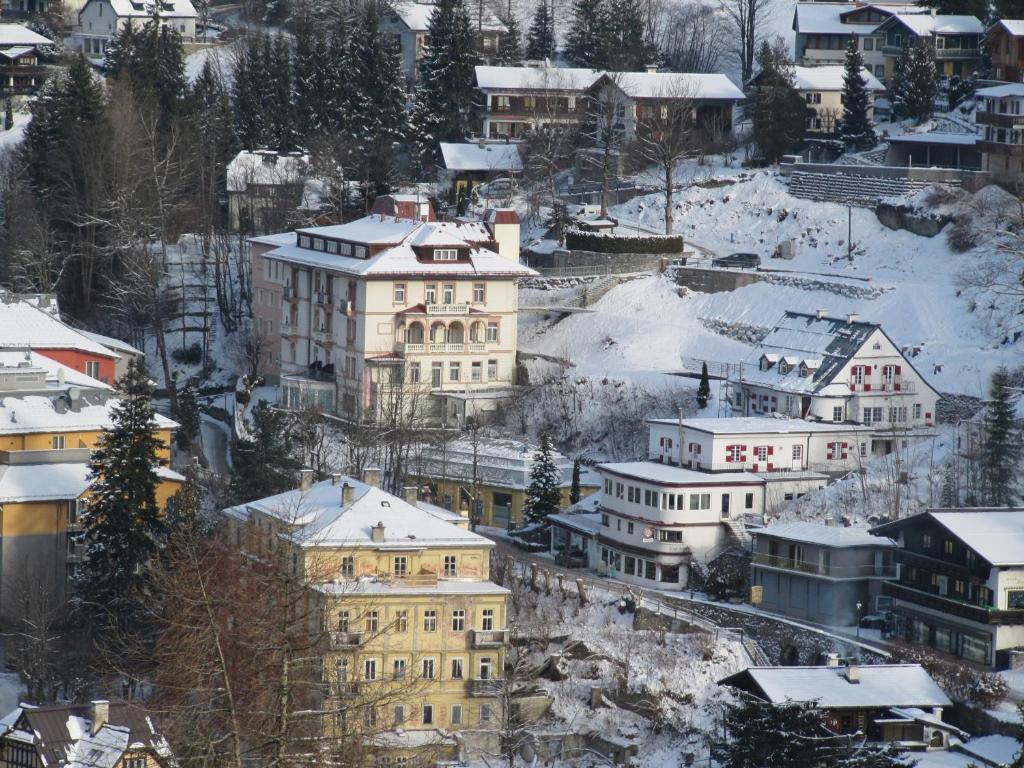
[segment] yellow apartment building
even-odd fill
[[[84,553],[79,538],[79,514],[89,490],[89,460],[105,427],[111,425],[111,410],[116,403],[116,394],[110,386],[36,353],[0,351],[0,617],[9,618],[19,610],[19,597],[29,585],[49,585],[60,598]],[[185,477],[161,466],[157,498],[162,508],[179,488]],[[172,432],[177,424],[157,414],[157,433],[163,445],[162,456],[169,463]]]
[[[281,383],[281,406],[288,408],[314,407],[350,420],[372,419],[399,409],[414,410],[431,423],[455,426],[493,410],[516,382],[518,280],[536,273],[519,262],[519,217],[511,209],[490,211],[483,221],[453,223],[375,215],[340,225],[308,228],[250,239],[255,330],[265,341],[262,369],[272,383]]]
[[[225,510],[229,536],[252,542],[253,531],[260,531],[258,548],[268,547],[268,537],[293,548],[293,563],[304,575],[320,604],[324,638],[322,665],[324,707],[359,713],[360,723],[330,722],[328,728],[362,727],[375,736],[370,751],[386,749],[390,756],[406,757],[427,747],[438,757],[455,758],[457,749],[451,731],[496,729],[499,725],[499,695],[507,637],[506,606],[508,591],[488,579],[492,542],[468,530],[466,518],[426,503],[390,495],[373,484],[342,477],[313,484],[308,470],[299,489]]]
[[[419,461],[411,465],[411,472],[421,494],[444,508],[464,512],[478,524],[503,528],[521,524],[533,460],[539,446],[516,440],[481,436],[477,438],[465,437],[420,451]],[[552,457],[561,474],[561,508],[569,506],[572,480],[572,460],[555,451]],[[588,467],[581,467],[581,499],[600,489],[600,476]]]

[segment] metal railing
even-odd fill
[[[501,692],[502,680],[493,678],[481,679],[471,679],[467,681],[468,694],[473,697],[484,696],[496,696]]]
[[[340,631],[333,631],[329,633],[330,645],[332,650],[357,647],[363,643],[364,634],[362,632]]]
[[[845,566],[798,560],[784,557],[765,554],[754,554],[752,562],[756,565],[765,565],[771,567],[836,578],[866,578],[870,577],[885,578],[894,578],[896,574],[896,567],[891,564],[870,564]]]

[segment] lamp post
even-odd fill
[[[859,641],[860,618],[862,607],[862,602],[857,600],[856,607],[857,614],[856,617],[856,636]]]

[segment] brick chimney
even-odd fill
[[[299,469],[300,481],[300,486],[302,491],[307,491],[311,489],[313,482],[313,469]]]
[[[404,500],[409,504],[415,506],[418,500],[418,486],[412,485],[414,486],[405,486],[403,489]]]
[[[355,487],[346,482],[342,486],[342,491],[341,498],[342,506],[347,506],[353,502]]]
[[[364,469],[362,472],[361,480],[366,484],[376,488],[380,488],[380,481],[381,473],[380,468],[370,467]]]
[[[852,663],[847,665],[845,672],[846,680],[852,684],[860,684],[859,669],[859,665]]]

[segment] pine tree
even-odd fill
[[[933,9],[937,15],[958,15],[975,16],[984,23],[989,18],[989,0],[918,0],[917,5],[927,8]],[[1019,15],[1011,18],[1021,18]]]
[[[535,12],[527,35],[526,58],[531,60],[554,59],[557,51],[555,38],[554,19],[548,4],[548,0],[540,0]]]
[[[575,457],[573,465],[572,476],[569,499],[571,504],[577,504],[581,499],[581,465],[579,457]]]
[[[264,104],[267,114],[267,130],[270,147],[280,152],[292,151],[298,147],[298,137],[294,119],[291,57],[290,46],[283,36],[279,35],[271,43],[269,37],[264,42],[264,60],[268,63],[269,87]]]
[[[903,51],[896,61],[892,86],[893,104],[896,113],[901,117],[910,118],[919,123],[929,118],[933,113],[937,90],[934,52],[930,43],[920,42],[919,44]]]
[[[708,404],[710,398],[711,392],[707,362],[702,362],[702,369],[696,396],[698,404],[700,408],[705,408]]]
[[[571,12],[572,19],[569,32],[566,36],[563,54],[566,60],[574,66],[596,69],[607,69],[608,53],[606,49],[607,31],[610,20],[607,6],[605,0],[574,0]]]
[[[992,375],[989,404],[984,418],[984,441],[981,452],[981,472],[986,506],[1011,506],[1020,498],[1017,476],[1024,446],[1024,438],[1015,417],[1015,407],[1017,396],[1013,391],[1010,376],[1005,368],[1001,368]]]
[[[500,19],[508,31],[500,37],[497,59],[499,63],[506,65],[517,65],[523,60],[523,53],[520,27],[515,15],[510,14]]]
[[[201,425],[201,416],[197,400],[195,387],[188,385],[177,395],[177,410],[173,414],[179,425],[176,435],[178,446],[183,449],[189,448],[200,433]]]
[[[202,202],[201,217],[207,217],[206,221],[197,222],[208,231],[218,219],[219,206],[216,201],[224,196],[226,184],[226,167],[237,150],[233,130],[233,117],[230,98],[222,80],[208,58],[204,64],[187,97],[184,112],[187,118],[187,123],[194,131],[193,161],[196,170],[195,183]],[[198,231],[205,231],[200,225]]]
[[[840,134],[846,146],[858,149],[869,149],[875,145],[876,137],[868,116],[869,106],[869,98],[863,72],[864,68],[863,58],[858,47],[857,39],[852,37],[846,51],[843,94],[842,98],[844,111],[841,125]]]
[[[4,123],[4,130],[9,131],[14,127],[14,123],[12,103],[10,99],[8,99],[5,104]]]
[[[281,493],[294,487],[296,475],[302,464],[293,456],[294,441],[289,427],[287,413],[269,408],[263,401],[252,408],[252,424],[248,437],[233,441],[231,448],[233,463],[229,486],[229,495],[234,503],[241,503]]]
[[[783,155],[800,145],[805,134],[807,108],[804,100],[795,88],[793,71],[785,44],[771,45],[765,40],[758,52],[757,59],[760,70],[752,90],[752,118],[754,138],[763,159],[773,164]]]
[[[644,71],[650,64],[657,64],[657,49],[648,43],[645,36],[644,12],[639,0],[610,0],[606,28],[607,39],[604,44],[605,62],[602,66],[613,71],[630,72]]]
[[[865,743],[863,739],[837,734],[826,723],[824,712],[813,702],[770,703],[748,694],[740,694],[738,700],[726,703],[721,737],[717,733],[713,736],[711,751],[718,764],[736,768],[763,768],[767,766],[805,766],[809,768],[910,768],[914,763],[902,757],[894,748]]]
[[[430,164],[438,158],[439,142],[463,140],[470,130],[476,91],[474,86],[476,58],[469,14],[462,0],[440,0],[430,20],[426,53],[420,64],[420,80],[410,121],[414,153],[421,164]]]
[[[560,473],[553,459],[553,448],[549,434],[545,433],[540,434],[540,446],[533,458],[530,474],[530,482],[526,492],[526,500],[523,510],[524,520],[529,523],[547,524],[547,515],[557,513],[561,504],[561,478]]]
[[[232,79],[232,104],[235,122],[235,134],[242,148],[252,150],[268,146],[270,142],[266,98],[271,75],[264,52],[270,49],[269,37],[261,36],[249,36],[239,47],[235,60]]]
[[[180,34],[169,26],[159,24],[157,20],[151,19],[138,31],[131,23],[120,30],[106,53],[104,68],[107,75],[111,80],[129,84],[137,98],[151,100],[158,107],[163,118],[176,114],[186,92],[187,81],[185,76],[183,47]]]
[[[325,105],[327,95],[324,88],[325,71],[330,62],[326,46],[325,37],[321,27],[313,26],[304,34],[296,36],[293,63],[295,126],[299,136],[310,137],[325,130],[327,120]]]
[[[125,627],[138,615],[146,589],[146,566],[157,554],[166,528],[155,497],[159,480],[156,469],[166,463],[159,454],[165,447],[157,435],[151,385],[142,364],[132,360],[124,377],[118,383],[119,399],[111,412],[111,426],[103,431],[90,462],[90,493],[83,519],[86,554],[79,583],[79,596],[85,602],[104,606],[118,627]]]

